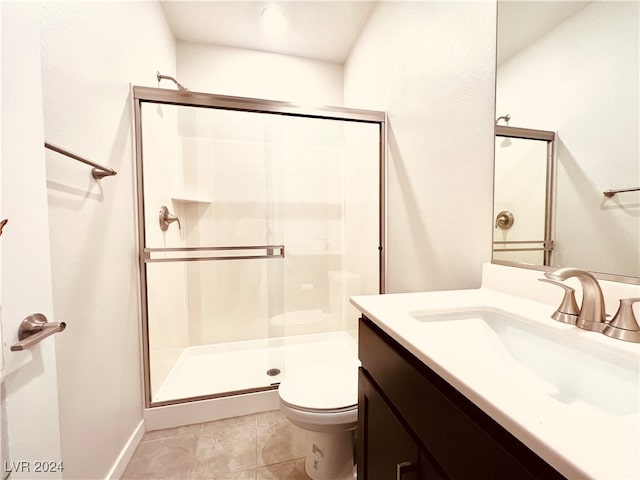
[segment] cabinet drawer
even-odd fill
[[[410,428],[423,447],[441,466],[450,478],[460,479],[473,478],[510,479],[552,479],[564,477],[444,380],[416,358],[367,318],[361,318],[359,332],[359,349],[362,366],[390,403]]]

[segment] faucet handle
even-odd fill
[[[551,316],[551,318],[563,323],[576,324],[580,311],[575,298],[575,289],[563,283],[545,278],[539,279],[539,281],[549,283],[563,288],[565,292],[561,304]]]
[[[602,333],[613,338],[619,339],[636,343],[640,343],[640,327],[631,306],[635,303],[640,302],[640,298],[625,298],[620,300],[619,308],[613,318],[604,328]]]
[[[175,215],[171,214],[166,206],[162,206],[159,212],[159,224],[162,231],[166,231],[171,223],[176,222],[178,223],[178,228],[181,229],[180,219]]]

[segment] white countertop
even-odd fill
[[[438,312],[456,309],[495,309],[513,313],[551,329],[570,343],[573,338],[582,343],[586,340],[593,349],[607,352],[637,366],[640,361],[640,345],[613,339],[599,333],[584,331],[572,325],[562,324],[549,318],[556,308],[551,305],[486,288],[469,290],[361,296],[351,297],[351,303],[370,319],[556,469],[568,478],[627,479],[640,479],[640,417],[638,410],[612,413],[584,403],[554,398],[532,384],[536,382],[534,374],[513,375],[513,369],[503,368],[494,359],[473,356],[475,337],[472,331],[467,335],[459,335],[447,342],[437,341],[425,334],[424,325],[412,318],[417,313]]]

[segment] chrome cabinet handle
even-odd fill
[[[45,338],[55,333],[63,331],[66,327],[66,323],[62,322],[48,322],[46,316],[40,313],[36,313],[28,316],[21,322],[18,333],[19,342],[11,346],[11,351],[22,351],[38,343]]]
[[[403,462],[399,463],[396,466],[396,480],[402,480],[403,475],[417,471],[416,470],[416,464],[413,463],[408,461]]]

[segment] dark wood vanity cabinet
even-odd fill
[[[564,477],[433,371],[415,357],[367,318],[361,318],[359,332],[359,354],[362,365],[359,374],[359,392],[357,442],[358,479],[362,480],[499,479],[560,479]]]

